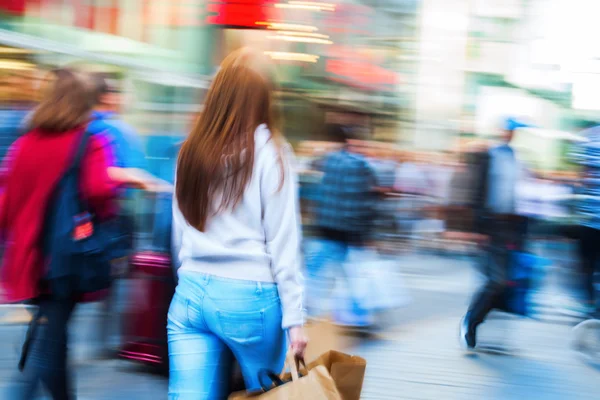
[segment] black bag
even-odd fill
[[[490,161],[490,155],[488,150],[468,154],[467,159],[467,163],[468,167],[471,171],[470,177],[471,181],[468,185],[470,186],[470,195],[467,204],[473,211],[474,215],[474,228],[477,233],[486,233],[485,219],[488,185],[488,180]]]

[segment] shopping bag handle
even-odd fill
[[[280,376],[271,370],[265,369],[260,369],[258,373],[258,379],[261,387],[264,392],[267,392],[286,383],[282,380]]]
[[[289,380],[284,381],[282,378],[283,374],[279,375],[271,370],[267,369],[259,369],[258,376],[259,383],[263,391],[266,392],[289,382]],[[304,370],[308,371],[304,358],[299,358],[292,354],[286,357],[286,365],[290,366],[291,377],[292,377],[291,381],[295,381],[304,376],[300,371],[300,366],[304,366]]]
[[[300,372],[300,367],[303,366],[304,370],[308,372],[308,368],[303,357],[299,357],[291,352],[288,352],[286,358],[287,364],[290,368],[290,371],[293,381],[297,380],[303,376]]]

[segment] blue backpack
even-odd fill
[[[509,267],[508,282],[508,287],[505,293],[507,310],[512,313],[524,316],[530,316],[534,310],[531,297],[535,289],[539,286],[539,282],[543,275],[545,268],[551,265],[550,260],[529,253],[516,251],[511,253],[511,262]]]
[[[71,299],[75,296],[109,288],[113,279],[122,269],[127,268],[128,259],[132,246],[132,240],[129,229],[121,225],[126,222],[120,218],[115,218],[105,221],[98,221],[82,197],[80,191],[80,171],[81,161],[89,140],[92,134],[86,131],[75,149],[71,164],[56,187],[46,211],[42,235],[42,249],[48,263],[46,273],[42,283],[55,297]]]

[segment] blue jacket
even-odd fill
[[[93,134],[105,134],[112,148],[115,159],[115,166],[127,168],[135,168],[146,169],[146,163],[141,140],[132,127],[120,120],[116,114],[108,112],[94,112],[92,121],[88,126],[88,130]]]

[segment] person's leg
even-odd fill
[[[336,314],[335,322],[344,325],[356,327],[370,327],[373,323],[372,313],[363,306],[367,304],[371,289],[365,268],[376,267],[377,261],[377,254],[376,250],[369,247],[368,242],[361,237],[349,236],[347,240],[343,245],[340,251],[340,270],[347,284],[347,289],[345,293],[344,303],[345,307]]]
[[[281,307],[278,303],[260,311],[263,329],[262,334],[258,332],[250,332],[258,325],[259,321],[251,313],[245,314],[242,321],[234,314],[227,314],[222,311],[219,315],[223,337],[239,362],[247,390],[256,391],[261,389],[260,383],[258,379],[258,372],[264,368],[280,374],[282,370],[287,349],[287,342],[285,333],[281,326]]]
[[[117,357],[120,347],[123,343],[123,316],[127,306],[128,296],[128,292],[131,286],[131,280],[124,277],[120,277],[114,280],[110,288],[109,298],[106,299],[107,303],[105,306],[104,323],[103,328],[104,330],[101,342],[102,346],[102,351],[101,356],[109,358]]]
[[[481,290],[473,297],[461,329],[461,339],[464,340],[467,347],[475,347],[476,343],[476,332],[477,328],[485,319],[492,309],[503,308],[504,303],[503,299],[506,287],[507,272],[511,261],[511,252],[507,247],[507,238],[514,237],[514,229],[507,229],[507,225],[502,223],[494,223],[488,222],[490,228],[489,233],[489,243],[487,247],[487,255],[486,282]]]
[[[67,366],[67,354],[68,322],[76,304],[70,301],[51,299],[44,299],[39,304],[41,321],[33,335],[29,352],[27,356],[21,378],[20,387],[13,392],[11,398],[27,400],[33,398],[40,383],[47,388],[53,400],[66,400],[75,398]]]
[[[594,304],[595,295],[594,282],[594,275],[595,265],[597,262],[598,243],[594,241],[597,239],[594,230],[590,228],[585,227],[581,229],[581,234],[578,241],[579,246],[580,268],[582,277],[584,301],[585,304],[591,306]]]
[[[335,281],[335,274],[339,268],[333,267],[338,263],[342,257],[341,252],[342,252],[340,243],[326,238],[320,238],[306,242],[305,252],[304,256],[307,275],[306,295],[309,314],[312,316],[319,316],[328,312],[327,301],[331,294]]]
[[[246,386],[247,391],[255,391],[261,389],[258,375],[259,369],[267,369],[279,374],[283,368],[287,347],[287,340],[282,326],[282,313],[277,286],[272,283],[263,283],[211,277],[207,287],[204,307],[206,323],[210,330],[220,337],[231,350],[239,362]]]
[[[367,253],[363,243],[347,234],[343,236],[343,240],[338,242],[335,258],[336,274],[340,276],[344,284],[342,293],[338,293],[338,297],[334,311],[334,321],[336,324],[354,327],[365,327],[371,324],[368,312],[360,307],[366,297],[369,290],[361,276],[361,271],[362,263],[368,262],[367,257]]]
[[[592,258],[591,273],[589,273],[587,281],[587,289],[590,301],[589,305],[595,319],[596,318],[600,317],[598,298],[596,287],[596,274],[600,273],[600,246],[597,244],[600,243],[600,230],[594,229],[593,235],[594,250]]]
[[[191,298],[186,295],[187,290],[182,290],[178,290],[174,296],[168,313],[168,326],[169,365],[170,371],[168,397],[172,400],[214,400],[227,398],[229,383],[231,363],[231,355],[222,341],[207,328],[204,322],[202,301],[198,302],[196,297]],[[180,284],[186,285],[186,281]]]
[[[475,295],[468,309],[468,319],[469,329],[474,330],[483,322],[491,310],[499,307],[500,303],[500,299],[503,294],[505,286],[503,281],[499,279],[499,273],[496,271],[504,270],[506,265],[509,261],[509,253],[500,249],[489,249],[489,269],[494,271],[495,276],[488,278],[482,289]]]
[[[114,310],[115,296],[117,281],[114,281],[107,293],[106,298],[103,299],[99,305],[101,314],[99,320],[100,325],[99,330],[100,335],[99,342],[99,348],[96,356],[99,358],[108,358],[110,354],[110,346],[112,335],[114,331],[115,316],[113,310]]]

